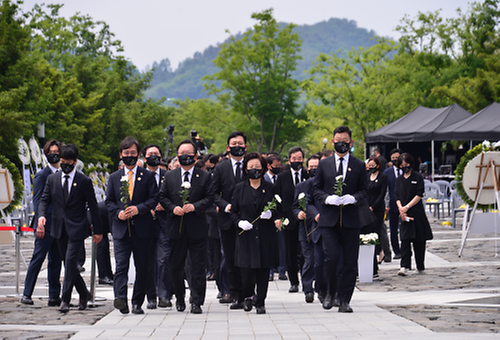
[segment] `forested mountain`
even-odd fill
[[[295,78],[302,81],[306,76],[305,71],[320,53],[328,53],[341,51],[342,56],[353,47],[370,46],[375,45],[375,31],[357,27],[356,21],[344,19],[337,19],[333,18],[313,25],[302,25],[295,27],[294,31],[298,33],[302,41],[302,50],[301,54],[303,59],[299,61],[297,69],[294,73]],[[215,73],[218,69],[211,63],[221,49],[217,46],[210,46],[201,53],[197,52],[194,56],[183,61],[175,71],[173,71],[169,60],[165,59],[158,63],[153,63],[154,77],[151,86],[146,92],[147,97],[158,99],[162,97],[180,99],[182,100],[186,98],[197,99],[209,97],[203,90],[203,82],[202,78],[206,75]],[[279,25],[283,27],[287,24],[283,23]]]

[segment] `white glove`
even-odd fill
[[[351,204],[355,204],[356,203],[356,199],[352,195],[348,194],[347,195],[343,195],[340,199],[341,199],[341,204],[347,205]]]
[[[242,220],[238,223],[238,227],[244,230],[245,231],[249,230],[253,228],[253,225],[249,222],[246,220]]]
[[[332,205],[339,206],[341,203],[342,205],[341,199],[342,198],[337,195],[329,195],[325,200],[325,204],[328,205]]]
[[[269,210],[265,211],[263,211],[260,216],[261,219],[269,220],[272,216],[272,212]]]

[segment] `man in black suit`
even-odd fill
[[[349,304],[354,290],[357,273],[357,262],[359,250],[359,237],[361,225],[357,203],[366,197],[367,179],[365,163],[349,154],[352,145],[351,130],[345,126],[339,126],[334,131],[333,143],[335,148],[335,155],[320,161],[316,174],[314,184],[314,194],[316,199],[323,204],[319,220],[319,225],[323,239],[323,247],[325,259],[325,274],[328,284],[329,293],[323,303],[323,308],[328,309],[332,308],[333,304],[332,294],[337,291],[340,305],[339,312],[353,312]],[[341,268],[340,280],[337,280],[337,266],[341,258]],[[341,180],[338,176],[342,176],[342,181],[346,186],[340,186]],[[335,189],[341,187],[341,192]]]
[[[307,172],[303,169],[304,153],[303,149],[298,146],[293,146],[288,153],[288,162],[290,166],[290,170],[282,172],[278,175],[277,184],[277,194],[282,198],[281,211],[282,216],[289,219],[290,223],[283,231],[284,235],[285,245],[286,265],[289,279],[291,285],[289,291],[291,293],[298,292],[298,286],[299,282],[298,275],[298,253],[299,249],[298,226],[298,222],[293,213],[293,206],[295,186],[308,178]]]
[[[312,193],[311,188],[313,183],[313,179],[321,156],[315,154],[309,157],[306,163],[308,173],[310,177],[308,180],[298,183],[295,187],[293,209],[294,217],[298,220],[299,235],[299,239],[301,246],[304,261],[301,272],[303,291],[305,295],[305,301],[311,304],[314,300],[314,293],[313,282],[315,279],[315,244],[321,234],[314,231],[314,219],[316,215],[306,213],[305,206],[308,196]],[[304,206],[301,207],[300,201],[304,201]]]
[[[191,300],[191,313],[198,314],[202,313],[201,307],[204,303],[206,291],[205,264],[207,253],[208,228],[205,211],[212,205],[213,201],[211,190],[211,175],[205,171],[194,166],[198,157],[196,146],[191,140],[184,140],[177,146],[177,154],[181,167],[166,173],[160,191],[160,202],[167,213],[167,234],[171,242],[171,250],[169,262],[171,273],[173,291],[176,296],[176,309],[180,312],[185,311],[185,303],[184,266],[188,252],[191,264],[191,278],[190,282]],[[182,199],[187,195],[187,200]]]
[[[84,240],[90,235],[90,224],[87,218],[87,206],[90,211],[93,224],[92,228],[93,240],[96,244],[102,240],[102,229],[94,189],[91,179],[75,170],[78,156],[78,149],[72,144],[62,146],[60,154],[62,171],[51,175],[47,179],[39,207],[39,213],[37,235],[43,235],[47,221],[46,214],[51,203],[53,208],[52,224],[50,231],[51,236],[57,240],[60,252],[64,260],[65,270],[63,285],[62,301],[59,310],[64,313],[69,311],[69,305],[73,288],[75,286],[80,296],[78,310],[85,310],[88,302],[91,298],[91,294],[87,289],[84,281],[77,268],[77,260],[80,252],[84,245]]]
[[[395,254],[394,259],[401,259],[398,231],[399,227],[399,210],[396,204],[395,195],[396,180],[398,176],[402,174],[402,172],[397,166],[397,161],[402,151],[398,148],[391,150],[390,155],[392,166],[384,171],[384,173],[388,178],[389,206],[389,214],[390,232],[392,249]],[[389,254],[385,256],[387,256],[390,261],[391,255]]]
[[[218,224],[220,232],[222,246],[228,271],[228,276],[230,296],[226,296],[221,299],[219,303],[232,303],[230,309],[242,309],[244,298],[242,291],[241,270],[235,266],[235,243],[238,230],[231,220],[231,202],[234,190],[236,184],[242,181],[247,177],[242,170],[243,160],[247,147],[247,137],[243,132],[239,131],[230,134],[227,141],[227,150],[229,153],[229,160],[220,162],[215,168],[213,175],[213,194],[218,210]]]
[[[148,285],[148,293],[147,291],[148,303],[147,308],[152,309],[156,308],[156,299],[158,296],[158,306],[164,308],[172,306],[171,301],[172,289],[171,285],[170,272],[168,268],[168,261],[170,254],[170,241],[167,236],[167,215],[164,209],[159,202],[151,213],[153,215],[155,226],[155,231],[153,241],[153,245],[150,249],[151,253],[149,257],[150,273],[149,277],[154,279]],[[159,191],[163,182],[166,171],[159,167],[162,157],[162,153],[160,147],[154,144],[149,144],[143,148],[142,153],[146,161],[147,169],[154,173],[156,183]]]
[[[142,307],[147,290],[148,274],[149,250],[152,246],[154,231],[154,224],[151,210],[155,208],[158,202],[158,187],[153,173],[137,166],[140,147],[139,142],[131,137],[126,137],[119,145],[119,154],[124,164],[124,168],[111,174],[108,181],[106,204],[110,213],[115,257],[114,293],[115,297],[114,306],[123,314],[129,313],[127,298],[127,286],[130,257],[133,252],[136,274],[132,298],[132,314],[144,314]],[[123,192],[122,187],[128,182],[128,194]]]
[[[52,205],[50,205],[46,212],[46,216],[45,232],[35,232],[35,241],[33,253],[28,269],[25,280],[23,295],[20,302],[24,304],[33,305],[32,295],[39,272],[47,254],[48,254],[47,276],[49,288],[49,295],[48,306],[59,306],[61,302],[60,295],[61,286],[60,283],[61,257],[56,240],[50,234],[50,229],[52,221]],[[59,171],[59,156],[61,143],[53,139],[45,144],[43,151],[47,158],[49,165],[35,175],[33,186],[33,191],[34,221],[38,221],[38,208],[48,176]]]

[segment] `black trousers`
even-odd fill
[[[229,230],[220,230],[221,242],[224,253],[226,265],[228,270],[228,278],[230,294],[234,297],[237,301],[242,302],[244,299],[242,288],[242,278],[240,268],[235,266],[235,249],[237,230],[236,226],[232,226]]]
[[[255,307],[261,307],[265,306],[265,300],[267,296],[268,287],[269,281],[269,276],[270,268],[241,268],[241,272],[243,281],[243,294],[245,298],[251,298],[253,295],[256,287],[257,295],[257,299],[255,303]]]
[[[298,226],[291,230],[283,229],[283,233],[285,242],[286,266],[290,283],[292,285],[299,285],[298,273],[298,269],[299,267],[298,263],[299,245],[298,230]]]
[[[103,233],[103,237],[101,242],[97,246],[96,258],[97,262],[98,272],[98,277],[102,280],[105,276],[113,280],[113,274],[111,266],[110,254],[109,247],[109,239],[107,231],[106,233]]]
[[[184,276],[184,267],[186,260],[189,251],[191,277],[190,281],[191,301],[192,303],[200,306],[204,304],[206,289],[205,267],[207,251],[207,238],[202,238],[195,240],[190,239],[185,232],[178,240],[170,240],[171,244],[171,251],[169,260],[169,264],[173,290],[178,300],[184,300],[185,293]]]
[[[325,278],[327,282],[329,292],[333,295],[337,290],[340,303],[349,303],[352,297],[356,281],[357,271],[357,263],[359,251],[359,240],[360,230],[356,228],[351,228],[341,227],[338,222],[334,227],[321,227],[321,232],[323,240],[323,248],[325,260],[324,268],[325,270]],[[336,273],[339,265],[341,266],[340,273]]]
[[[411,244],[413,244],[413,248],[415,255],[415,259],[416,265],[418,270],[425,270],[425,264],[424,266],[425,259],[426,241],[410,241],[406,240],[401,242],[401,260],[400,265],[401,267],[411,269],[411,259],[412,253],[411,248]]]
[[[59,248],[64,264],[65,272],[63,281],[62,296],[62,302],[70,303],[73,287],[75,287],[81,298],[85,298],[90,294],[80,273],[77,268],[77,263],[81,250],[84,245],[84,239],[80,240],[75,240],[69,239],[64,227],[61,238],[57,240]]]

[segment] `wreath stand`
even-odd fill
[[[482,152],[468,164],[464,172],[464,183],[467,177],[466,174],[472,175],[477,171],[477,184],[473,187],[463,186],[470,198],[471,193],[475,191],[474,206],[472,210],[470,220],[468,218],[469,212],[467,208],[464,217],[462,239],[461,245],[458,256],[461,257],[463,252],[468,235],[472,232],[480,233],[495,232],[495,257],[498,257],[497,236],[498,219],[499,212],[485,213],[475,216],[478,204],[493,204],[498,210],[500,201],[499,190],[500,174],[497,174],[497,164],[500,165],[500,152]],[[485,156],[490,157],[488,161],[484,164]],[[479,160],[479,165],[475,163]]]

